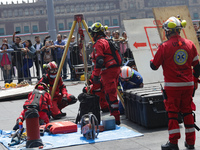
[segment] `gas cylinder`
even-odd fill
[[[38,110],[34,108],[30,108],[32,109],[29,109],[25,112],[26,126],[27,137],[26,148],[31,148],[36,147],[43,146],[42,140],[40,138],[40,133],[39,126],[40,128],[39,121],[39,117]]]

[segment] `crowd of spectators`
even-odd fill
[[[12,40],[12,45],[8,44],[8,40],[6,38],[2,39],[2,43],[0,47],[0,57],[1,69],[3,74],[3,78],[6,84],[7,83],[11,83],[12,81],[12,77],[16,76],[18,80],[18,84],[24,80],[31,81],[32,77],[31,73],[30,68],[33,68],[33,72],[37,75],[34,76],[39,80],[42,75],[45,71],[43,68],[43,64],[46,64],[52,61],[56,61],[57,64],[60,65],[61,60],[67,39],[67,35],[64,35],[62,40],[62,35],[60,34],[57,35],[57,40],[55,41],[49,40],[51,36],[46,36],[44,39],[43,44],[39,36],[35,36],[35,40],[33,45],[32,41],[28,39],[24,41],[22,41],[20,36],[16,36],[18,32],[14,32]],[[67,79],[67,62],[71,65],[68,61],[70,57],[68,56],[64,64],[63,69],[62,75],[63,79]],[[68,54],[70,54],[69,51]]]
[[[197,37],[197,38],[199,42],[200,45],[200,29],[199,31],[200,27],[200,21],[198,26],[197,23],[194,22],[193,24]]]
[[[47,64],[52,61],[55,61],[59,67],[61,60],[65,47],[67,43],[68,39],[67,35],[63,35],[59,34],[57,36],[57,40],[55,41],[49,40],[51,36],[46,36],[42,42],[40,36],[35,36],[35,40],[33,45],[31,40],[22,41],[20,36],[16,35],[20,32],[13,32],[12,44],[9,44],[6,38],[2,39],[2,44],[0,47],[0,57],[1,69],[3,73],[3,76],[5,83],[11,83],[13,78],[12,77],[16,76],[18,80],[18,84],[24,80],[31,81],[32,77],[30,69],[31,67],[35,76],[39,80],[45,72],[43,68],[43,64]],[[62,74],[62,78],[65,79],[67,78],[67,63],[72,74],[72,69],[74,65],[82,64],[83,60],[81,51],[78,45],[79,43],[74,35],[72,35],[67,56],[63,65]],[[120,37],[119,30],[113,31],[107,30],[105,33],[108,39],[112,39],[118,46],[122,55],[124,59],[133,58],[133,56],[128,45],[128,40],[125,30]],[[92,42],[90,41],[86,46],[87,54],[88,58],[90,53],[92,52]],[[90,60],[87,61],[92,64]]]

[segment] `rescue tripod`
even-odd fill
[[[70,43],[72,36],[77,22],[78,24],[78,34],[80,34],[80,40],[79,47],[81,48],[83,56],[85,75],[86,85],[88,90],[87,91],[88,94],[90,90],[89,87],[88,71],[87,64],[87,57],[85,48],[84,37],[85,37],[83,32],[82,25],[82,23],[89,37],[93,44],[94,44],[94,42],[91,36],[88,31],[88,27],[84,19],[83,18],[83,14],[76,14],[78,15],[74,15],[74,19],[69,36],[67,43],[65,46],[64,52],[61,61],[60,66],[59,66],[55,81],[52,90],[51,95],[52,101],[54,96],[56,88],[57,87],[61,72],[62,69],[66,58]],[[121,95],[117,88],[117,93],[121,101],[124,108],[124,100]]]

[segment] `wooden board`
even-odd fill
[[[155,20],[158,27],[159,27],[158,30],[161,40],[162,41],[163,41],[167,40],[164,33],[165,33],[163,29],[161,28],[160,28],[165,21],[170,17],[172,16],[177,17],[177,15],[180,15],[180,17],[182,20],[186,20],[187,24],[185,28],[182,29],[181,33],[181,37],[187,38],[188,39],[194,42],[195,45],[199,54],[200,54],[200,50],[199,43],[197,38],[196,33],[193,26],[192,20],[190,14],[190,13],[187,6],[175,6],[173,7],[164,7],[152,8]]]
[[[31,92],[32,92],[35,86],[36,85],[28,85],[28,86],[16,88],[11,88],[3,90],[0,90],[0,100],[2,100],[6,99],[11,98],[11,99],[19,96],[27,95]]]
[[[154,56],[157,50],[158,46],[161,42],[157,28],[156,24],[153,18],[147,18],[145,19],[140,19],[124,20],[124,25],[128,38],[129,47],[131,50],[133,54],[136,64],[138,71],[142,76],[143,77],[143,81],[145,84],[149,83],[162,82],[164,79],[162,71],[162,67],[161,67],[156,71],[155,71],[150,68],[150,61]]]

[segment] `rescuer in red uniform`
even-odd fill
[[[33,92],[29,93],[28,98],[28,100],[26,100],[23,106],[24,110],[22,111],[20,115],[17,119],[16,125],[14,126],[13,130],[17,130],[19,127],[18,125],[21,120],[23,122],[25,119],[25,112],[30,108],[36,108],[38,111],[40,122],[40,124],[45,124],[49,123],[49,120],[50,110],[52,107],[51,97],[49,93],[48,92],[48,88],[46,84],[41,82],[42,83],[37,84],[34,89]]]
[[[66,87],[63,82],[61,77],[60,76],[55,92],[52,102],[53,108],[52,106],[51,113],[52,117],[55,119],[59,119],[63,116],[66,116],[66,113],[62,113],[61,110],[65,107],[71,104],[72,104],[76,103],[77,99],[73,96],[74,95],[68,94]],[[51,62],[49,62],[46,66],[45,64],[45,68],[47,72],[47,74],[42,77],[39,82],[39,83],[41,82],[45,83],[51,87],[49,87],[50,93],[51,93],[53,86],[57,73],[58,68],[56,63],[53,61]]]
[[[106,37],[104,33],[104,32],[107,28],[106,26],[102,26],[101,23],[97,22],[91,26],[88,30],[92,37],[95,42],[93,46],[93,51],[92,56],[94,64],[94,69],[92,73],[93,77],[93,83],[96,84],[100,83],[100,80],[99,76],[101,76],[102,82],[105,92],[106,99],[109,104],[110,112],[115,118],[116,122],[116,124],[120,125],[120,115],[118,107],[117,92],[118,79],[119,77],[120,72],[121,58],[117,50],[111,49],[109,42],[104,38]]]
[[[105,92],[104,88],[102,84],[102,79],[99,80],[101,81],[97,84],[94,84],[93,81],[93,76],[92,74],[89,81],[90,89],[90,94],[98,95],[99,97],[99,102],[102,112],[109,112],[109,105],[107,101],[106,100],[105,96]],[[84,93],[87,93],[87,87],[84,87],[83,90]]]
[[[199,63],[198,54],[195,46],[193,42],[187,39],[181,38],[180,33],[181,29],[187,24],[185,20],[181,21],[181,20],[175,17],[171,17],[163,24],[163,28],[165,31],[166,36],[168,40],[160,45],[156,54],[155,55],[154,59],[150,61],[150,65],[153,70],[157,70],[161,64],[162,65],[164,77],[164,86],[165,92],[163,92],[165,96],[165,108],[168,113],[169,123],[168,121],[169,140],[166,144],[161,146],[162,150],[179,150],[178,145],[178,140],[180,137],[180,132],[179,125],[177,120],[179,111],[183,114],[184,119],[185,133],[186,137],[185,146],[189,149],[194,149],[195,139],[195,128],[193,112],[191,105],[193,104],[193,100],[192,96],[194,87],[194,81],[193,83],[194,78],[198,78],[199,74]],[[194,72],[196,73],[192,73],[192,65]]]

